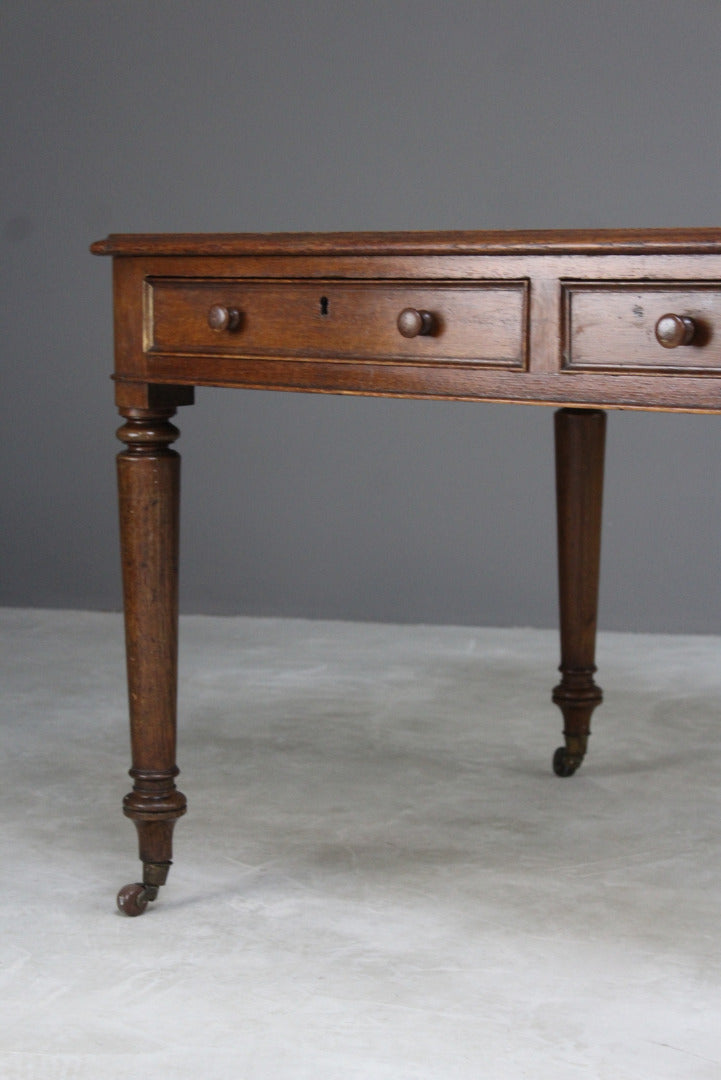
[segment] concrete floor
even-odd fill
[[[191,809],[176,831],[175,865],[158,901],[139,919],[124,918],[113,909],[116,889],[138,877],[134,831],[119,811],[128,765],[121,624],[117,615],[0,610],[3,902],[0,911],[0,1075],[8,1080],[112,1080],[153,1075],[174,1080],[523,1080],[717,1080],[721,1073],[721,811],[720,638],[601,635],[598,677],[607,694],[580,774],[562,782],[549,769],[562,724],[548,697],[557,661],[556,634],[536,631],[410,627],[190,617],[182,625],[180,781]]]

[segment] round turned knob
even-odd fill
[[[397,321],[397,327],[402,336],[409,338],[428,335],[433,332],[434,324],[434,319],[432,313],[424,310],[418,310],[410,307],[402,310],[399,315]]]
[[[233,307],[218,304],[212,306],[208,313],[208,324],[211,329],[215,331],[233,331],[239,327],[241,319],[241,315],[238,309]]]
[[[655,335],[659,344],[665,348],[673,348],[688,345],[692,342],[696,328],[694,320],[687,316],[681,316],[671,313],[663,315],[657,322],[655,328]]]

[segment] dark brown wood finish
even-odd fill
[[[274,357],[280,359],[316,358],[334,363],[361,361],[380,363],[403,361],[518,368],[524,366],[527,318],[527,281],[447,282],[346,281],[313,279],[298,282],[272,279],[199,279],[153,278],[149,283],[148,305],[153,317],[147,330],[149,358],[208,356],[233,360]],[[414,310],[423,329],[421,311],[429,310],[425,332],[408,333],[400,318]]]
[[[145,881],[123,888],[117,901],[126,913],[139,914],[167,877],[174,821],[185,811],[185,798],[175,789],[178,455],[169,447],[178,433],[169,420],[178,406],[192,403],[195,385],[556,405],[556,447],[562,678],[552,697],[563,713],[566,745],[554,755],[554,770],[565,777],[576,771],[586,751],[591,715],[602,695],[594,680],[605,412],[609,408],[721,412],[721,231],[678,229],[670,230],[403,233],[114,235],[93,245],[93,253],[114,256],[116,402],[125,421],[119,434],[126,447],[118,459],[134,788],[124,805],[138,829]]]
[[[180,433],[169,421],[175,409],[120,409],[126,421],[117,434],[126,447],[117,460],[131,741],[133,790],[124,798],[124,813],[136,823],[139,840],[139,854],[144,867],[143,882],[126,887],[118,896],[119,907],[130,914],[139,914],[165,881],[172,859],[172,835],[175,822],[186,810],[185,797],[175,788],[177,665],[179,504],[180,458],[170,447]]]
[[[564,718],[565,746],[556,751],[553,764],[558,776],[571,776],[580,765],[586,752],[592,712],[602,699],[602,692],[594,682],[601,539],[602,501],[606,422],[606,414],[598,410],[561,409],[555,413],[555,433],[561,664],[562,681],[553,691],[553,700],[560,708]]]
[[[718,254],[721,249],[721,237],[717,229],[676,228],[672,229],[534,230],[431,231],[419,232],[253,233],[206,234],[198,233],[148,234],[112,234],[92,245],[91,252],[102,255],[173,255],[226,256],[266,254],[275,255],[377,255],[512,254],[666,254]]]

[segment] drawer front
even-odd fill
[[[636,282],[565,282],[562,287],[563,307],[563,370],[588,371],[598,370],[668,374],[721,373],[721,282]],[[676,315],[676,322],[667,320],[659,327],[659,320],[666,315]]]
[[[227,279],[151,278],[146,285],[146,349],[150,354],[220,356],[234,358],[280,358],[390,362],[402,361],[456,363],[524,370],[527,357],[528,281],[428,282],[306,280],[302,281]],[[408,337],[399,328],[399,315],[410,311],[402,325]]]

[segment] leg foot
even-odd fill
[[[124,886],[117,894],[117,908],[124,914],[131,917],[138,916],[144,912],[149,901],[157,897],[157,890],[149,889],[141,883],[134,883]]]
[[[577,754],[569,750],[565,745],[557,749],[553,756],[553,770],[556,775],[562,778],[566,778],[571,776],[576,772],[583,760],[584,753]]]
[[[145,911],[147,904],[157,898],[160,886],[166,882],[169,869],[171,864],[167,863],[145,863],[143,869],[143,883],[130,883],[119,890],[117,897],[117,906],[122,913],[132,917],[140,915]]]
[[[562,681],[553,691],[552,700],[561,710],[564,720],[564,730],[565,746],[558,749],[554,754],[553,767],[555,774],[560,777],[568,777],[574,774],[583,762],[588,746],[592,712],[602,701],[602,692],[594,680],[595,666],[580,670],[562,669]]]

